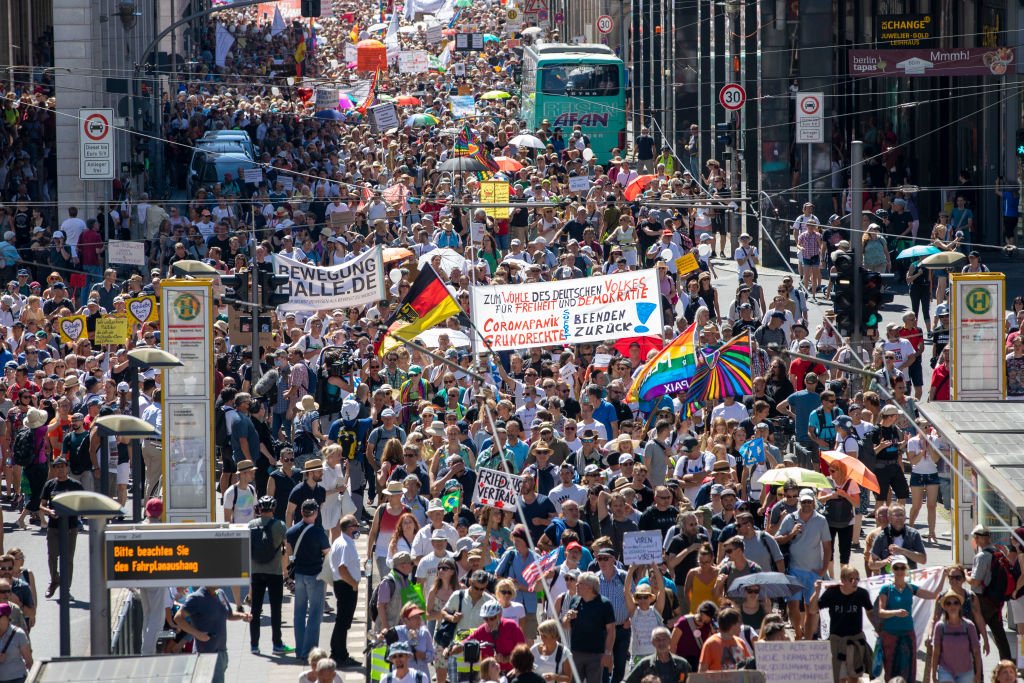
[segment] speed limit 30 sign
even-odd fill
[[[719,100],[721,105],[728,111],[736,111],[742,108],[746,100],[746,93],[744,89],[741,85],[733,83],[734,84],[727,84],[720,89]]]
[[[596,27],[601,34],[607,34],[611,32],[614,26],[614,23],[612,17],[608,15],[601,15],[596,22]]]

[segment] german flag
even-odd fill
[[[385,336],[379,340],[375,351],[381,358],[389,351],[400,345],[399,339],[411,340],[423,332],[440,324],[460,313],[461,309],[432,267],[426,266],[419,274],[399,308],[388,322]]]

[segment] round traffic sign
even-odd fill
[[[800,110],[805,114],[812,117],[818,110],[821,104],[818,94],[812,94],[810,95],[801,95],[799,103]]]
[[[98,113],[94,113],[85,118],[83,122],[83,130],[85,134],[90,140],[97,141],[104,139],[108,135],[110,125],[105,116]]]
[[[515,8],[509,8],[506,13],[507,19],[509,21],[514,22],[518,20],[520,15],[519,10]]]
[[[720,89],[719,100],[721,105],[727,110],[732,111],[736,111],[742,108],[746,99],[745,89],[739,84],[731,83],[733,84],[727,84]]]
[[[607,34],[611,32],[614,26],[614,23],[612,17],[608,15],[601,15],[596,22],[596,26],[599,32],[603,34]]]

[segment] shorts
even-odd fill
[[[1018,225],[1018,217],[1014,217],[1004,216],[1003,221],[1003,237],[1011,239],[1015,237],[1017,225]]]
[[[119,463],[116,468],[116,481],[117,485],[121,485],[128,486],[130,479],[130,463],[126,462],[124,463]]]
[[[890,488],[897,499],[904,500],[909,497],[909,489],[906,477],[901,466],[897,464],[886,464],[876,469],[876,475],[880,489],[876,499],[883,502],[887,497]]]
[[[974,671],[969,671],[958,674],[953,674],[944,667],[939,664],[936,674],[936,680],[940,683],[974,683],[975,679]]]
[[[808,258],[801,257],[800,261],[801,265],[811,267],[820,265],[820,255],[815,255],[815,256]]]
[[[222,473],[233,474],[237,472],[237,465],[233,457],[231,449],[221,448]]]
[[[937,472],[925,474],[915,473],[911,473],[910,480],[910,487],[921,487],[939,484],[939,477]]]
[[[911,383],[914,387],[924,387],[923,374],[923,364],[921,355],[918,355],[914,362],[906,369]]]
[[[823,578],[815,572],[791,567],[785,572],[790,576],[798,580],[803,587],[803,589],[792,596],[789,601],[799,601],[802,603],[809,603],[814,591],[814,583]]]
[[[1023,597],[1008,601],[1008,604],[1015,624],[1024,624],[1024,597]]]

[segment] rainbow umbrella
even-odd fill
[[[429,127],[437,125],[439,121],[436,117],[430,114],[422,113],[411,115],[406,120],[404,125],[411,127]]]
[[[690,382],[685,400],[687,402],[699,401],[704,402],[711,401],[728,396],[742,396],[752,393],[750,330],[744,332],[730,340],[705,358],[705,364],[699,368]]]

